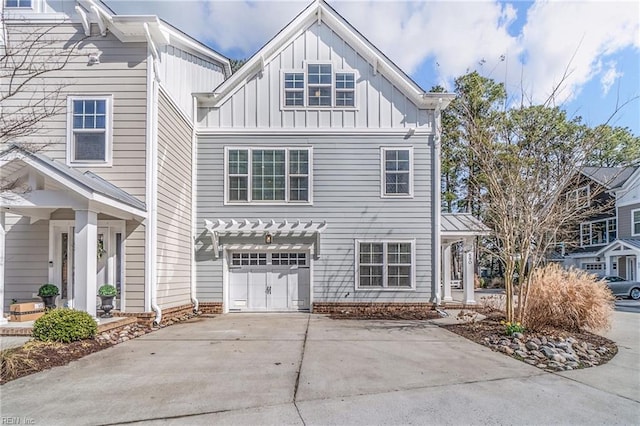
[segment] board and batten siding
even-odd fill
[[[183,305],[191,302],[191,255],[193,248],[191,236],[192,212],[192,127],[178,111],[164,91],[160,89],[158,103],[158,206],[157,229],[157,295],[158,305],[162,308]]]
[[[432,229],[431,184],[432,168],[431,149],[432,137],[418,136],[406,139],[402,136],[316,136],[310,137],[264,135],[251,137],[233,136],[199,136],[198,141],[198,161],[196,243],[197,293],[200,301],[223,301],[223,259],[213,260],[210,237],[204,227],[204,220],[275,220],[327,222],[327,229],[322,233],[320,258],[313,263],[314,301],[351,302],[397,302],[428,301],[431,295],[432,283]],[[255,145],[266,147],[313,147],[312,177],[313,205],[263,205],[256,203],[248,205],[224,205],[224,146],[238,147]],[[416,289],[412,291],[399,291],[355,290],[355,263],[354,252],[356,239],[388,240],[401,239],[415,239],[416,275]],[[380,198],[381,183],[380,146],[413,147],[414,197],[409,199]],[[274,245],[283,240],[276,235]]]
[[[375,73],[371,64],[343,39],[325,24],[318,25],[314,23],[292,41],[259,72],[238,88],[228,100],[217,108],[199,107],[197,120],[199,128],[294,129],[310,129],[399,128],[422,128],[431,131],[433,112],[419,108],[410,100],[381,73]],[[352,71],[356,73],[356,108],[281,109],[283,71],[304,70],[307,61],[333,64],[333,72]]]
[[[171,45],[165,45],[160,50],[160,59],[159,72],[162,85],[181,111],[189,118],[193,120],[193,103],[192,92],[210,92],[224,81],[224,72],[222,67],[217,63],[211,60]]]
[[[632,222],[632,212],[635,210],[640,210],[640,201],[639,203],[618,207],[617,216],[617,228],[618,238],[622,238],[637,237],[637,235],[633,235]]]
[[[33,37],[37,32],[48,31],[44,38],[53,42],[37,51],[39,56],[33,60],[62,64],[65,56],[73,49],[68,62],[63,69],[46,73],[43,79],[36,79],[2,107],[9,109],[16,105],[29,105],[33,100],[42,98],[42,93],[60,90],[61,94],[57,97],[61,112],[41,122],[39,131],[25,139],[19,139],[15,142],[26,142],[43,145],[42,153],[62,163],[66,163],[67,113],[67,96],[78,95],[111,95],[113,99],[113,159],[111,167],[77,168],[81,171],[89,170],[145,202],[146,122],[147,76],[147,43],[122,43],[114,35],[100,36],[94,24],[91,37],[86,37],[81,24],[60,24],[52,28],[13,21],[6,24],[9,42],[22,37]],[[88,54],[100,53],[100,64],[88,65]]]

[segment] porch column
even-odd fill
[[[443,301],[448,302],[452,301],[451,288],[451,266],[452,246],[451,244],[447,244],[444,249],[443,254]]]
[[[611,257],[608,253],[604,255],[605,259],[605,272],[604,270],[605,275],[612,275],[611,270],[612,272],[612,261]]]
[[[463,304],[475,304],[474,289],[474,261],[475,263],[474,245],[472,240],[465,240],[464,247],[464,254],[463,261],[464,259],[463,272],[464,287]]]
[[[96,317],[97,277],[97,213],[89,210],[75,210],[75,219],[74,280],[74,308],[88,312],[92,317]]]
[[[4,317],[4,305],[5,301],[4,297],[5,279],[5,267],[4,269],[5,261],[5,212],[0,210],[0,324],[6,324],[8,321]]]

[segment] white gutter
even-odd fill
[[[434,111],[434,124],[435,130],[433,138],[432,161],[433,166],[432,187],[433,194],[432,198],[433,202],[432,207],[433,224],[432,235],[434,235],[433,242],[433,262],[432,269],[434,294],[430,300],[438,305],[441,303],[441,227],[441,137],[441,121],[442,99],[440,99],[437,106]]]
[[[147,119],[146,134],[147,138],[146,145],[146,202],[148,209],[148,215],[145,227],[145,235],[147,243],[145,253],[145,294],[150,295],[150,299],[145,296],[145,311],[153,310],[156,314],[154,324],[159,325],[162,319],[162,312],[157,303],[157,180],[157,113],[158,81],[156,59],[157,52],[151,38],[147,24],[145,24],[145,32],[148,44],[147,67]],[[153,66],[149,68],[149,61],[153,61]]]
[[[196,206],[197,196],[197,139],[196,132],[197,110],[198,102],[197,98],[193,97],[192,128],[192,148],[191,171],[191,224],[191,239],[193,246],[191,252],[191,278],[190,282],[191,300],[194,305],[193,311],[196,313],[199,307],[199,302],[197,298],[196,266],[195,263],[195,242],[197,231],[197,226],[196,222],[197,218]]]

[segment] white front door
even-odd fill
[[[309,257],[307,253],[301,252],[277,252],[273,253],[259,252],[245,253],[235,252],[230,254],[229,265],[229,310],[258,312],[269,311],[296,311],[309,309],[310,289],[310,280]]]

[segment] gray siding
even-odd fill
[[[618,207],[618,238],[638,237],[633,235],[632,222],[632,210],[640,210],[640,203],[636,203],[621,207]]]
[[[161,89],[159,93],[158,112],[158,183],[157,256],[158,280],[157,285],[158,303],[161,308],[165,308],[190,303],[191,267],[191,254],[193,247],[191,240],[192,206],[192,141],[192,128],[177,111]]]
[[[432,159],[430,155],[430,138],[417,137],[407,140],[401,136],[341,137],[320,136],[308,138],[298,137],[265,135],[258,137],[199,137],[198,145],[197,228],[196,254],[198,297],[201,301],[222,301],[222,259],[212,260],[210,238],[204,230],[204,220],[272,220],[327,222],[328,228],[322,233],[321,258],[314,262],[314,301],[368,302],[373,301],[428,301],[431,294],[432,225],[431,220],[431,187]],[[223,205],[224,167],[224,146],[313,146],[313,205]],[[356,239],[392,240],[397,239],[415,239],[416,259],[416,291],[355,291],[354,249]],[[380,146],[414,146],[414,199],[384,199],[380,197]]]
[[[238,87],[234,95],[218,108],[200,108],[198,114],[199,127],[208,128],[321,128],[344,129],[363,128],[407,128],[424,127],[430,129],[433,121],[433,112],[420,109],[384,76],[380,73],[374,73],[373,67],[344,40],[323,23],[319,25],[313,23],[300,35],[289,43],[283,51],[266,64],[264,70]],[[332,63],[335,70],[356,71],[356,109],[313,109],[285,110],[281,109],[282,77],[281,71],[305,69],[306,61],[323,61]]]
[[[64,163],[66,159],[66,96],[71,95],[113,95],[113,167],[95,167],[90,170],[144,201],[145,195],[146,118],[147,72],[147,52],[146,43],[122,43],[110,33],[105,38],[99,35],[85,36],[81,25],[62,24],[50,30],[47,36],[56,42],[41,51],[37,60],[51,61],[55,59],[61,60],[72,46],[76,46],[63,70],[45,74],[46,80],[36,80],[14,99],[6,104],[8,108],[16,104],[28,104],[29,100],[42,97],[42,91],[61,91],[59,98],[60,113],[41,123],[42,130],[25,141],[46,145],[42,153]],[[33,25],[9,23],[6,27],[11,39],[22,37],[33,37],[34,32],[43,29]],[[101,52],[100,64],[88,66],[87,61],[88,53]]]
[[[23,301],[32,299],[32,294],[37,293],[40,286],[48,281],[49,221],[41,221],[31,224],[29,218],[22,217],[7,213],[5,217],[6,223],[5,258],[5,274],[4,307],[7,311],[12,299]]]

